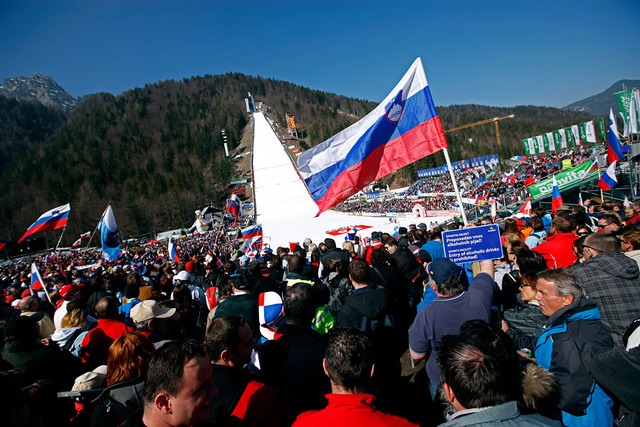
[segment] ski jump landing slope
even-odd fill
[[[339,247],[344,239],[344,234],[333,236],[326,233],[329,231],[349,226],[364,225],[372,227],[357,233],[361,236],[370,236],[372,231],[384,231],[393,233],[395,227],[417,222],[428,223],[430,218],[402,218],[396,223],[390,223],[388,217],[353,216],[327,211],[317,217],[318,207],[312,199],[291,160],[263,113],[253,113],[254,135],[252,158],[254,184],[254,195],[256,222],[262,225],[266,243],[269,243],[274,251],[277,246],[288,247],[289,242],[302,242],[308,236],[316,244],[328,237],[334,238]]]

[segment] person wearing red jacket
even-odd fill
[[[568,267],[574,264],[577,259],[572,248],[573,244],[577,237],[573,232],[571,221],[561,217],[555,217],[551,223],[548,236],[545,241],[534,248],[532,250],[541,254],[547,263],[547,268],[552,269]]]
[[[100,299],[96,304],[94,309],[95,315],[98,320],[98,325],[87,334],[83,340],[80,353],[82,362],[92,369],[100,365],[107,364],[108,352],[110,346],[118,337],[134,330],[134,329],[120,320],[118,300],[113,296],[107,296]]]
[[[415,425],[403,418],[383,413],[376,409],[374,402],[374,396],[365,392],[374,370],[373,355],[373,348],[366,332],[358,328],[335,328],[327,334],[327,344],[323,364],[324,370],[331,383],[332,393],[327,395],[328,405],[325,409],[308,411],[298,416],[292,427],[303,427],[307,426],[320,427],[328,427],[354,425],[389,426],[407,427]]]

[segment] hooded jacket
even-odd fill
[[[382,288],[367,286],[366,287],[354,290],[344,301],[344,303],[336,320],[336,327],[360,327],[366,319],[373,320],[383,320],[387,313],[388,297],[386,291]]]
[[[610,331],[616,346],[623,346],[622,337],[628,325],[640,316],[640,273],[638,265],[634,260],[621,253],[613,253],[611,254],[600,254],[587,260],[582,264],[574,266],[571,270],[585,288],[590,298],[595,301],[598,305],[603,323]]]
[[[595,382],[591,374],[591,364],[594,354],[601,350],[613,348],[613,341],[607,329],[600,320],[600,314],[594,301],[587,299],[582,299],[560,309],[549,317],[546,328],[536,342],[535,357],[537,363],[555,376],[560,388],[560,399],[559,406],[562,411],[562,419],[565,426],[582,425],[613,426],[613,416],[611,410],[613,402]]]
[[[103,427],[119,425],[131,415],[135,412],[143,407],[143,396],[144,382],[139,378],[134,378],[108,387],[93,401],[98,403],[93,413],[90,426],[93,427]]]

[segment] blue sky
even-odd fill
[[[116,94],[151,82],[232,71],[283,80],[316,89],[378,102],[383,99],[419,55],[422,59],[436,106],[472,103],[495,106],[536,105],[560,107],[601,92],[620,79],[640,79],[640,1],[391,1],[160,1],[64,1],[1,0],[0,4],[0,79],[37,72],[52,77],[74,97],[103,91]]]

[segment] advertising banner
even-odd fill
[[[559,189],[561,190],[582,180],[587,174],[587,173],[593,164],[593,161],[588,161],[578,166],[556,174],[555,176],[557,180]],[[551,194],[553,186],[552,177],[551,177],[529,187],[532,198],[540,198]],[[597,174],[597,170],[593,170],[590,175]]]

